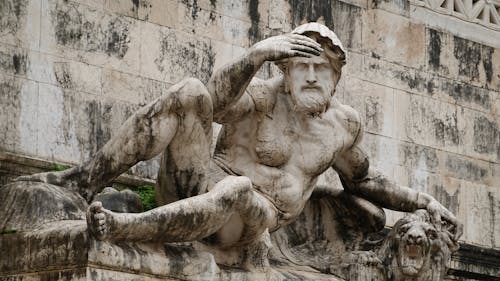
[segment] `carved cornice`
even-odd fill
[[[425,7],[435,12],[452,16],[473,23],[479,24],[491,29],[498,31],[500,31],[500,0],[410,0],[412,4]]]
[[[448,275],[459,278],[471,279],[489,281],[500,281],[500,250],[482,247],[464,243],[460,243],[460,249],[452,255],[452,258],[448,272]]]

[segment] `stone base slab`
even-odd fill
[[[264,273],[254,273],[234,268],[219,266],[210,252],[197,250],[191,243],[179,244],[135,243],[112,243],[95,240],[88,235],[85,220],[66,220],[48,224],[44,228],[27,232],[5,233],[0,235],[0,247],[2,251],[2,257],[0,261],[0,281],[65,281],[96,280],[113,281],[200,280],[318,280],[343,280],[331,275],[302,269],[282,267],[273,267]]]

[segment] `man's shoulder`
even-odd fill
[[[278,78],[264,80],[257,78],[252,79],[246,91],[252,99],[255,104],[255,110],[262,112],[267,112],[272,111],[276,102],[276,93],[280,91],[282,87],[282,79]]]
[[[342,103],[335,98],[332,98],[331,106],[329,112],[332,119],[339,123],[354,137],[358,136],[361,126],[361,118],[359,112],[350,106]]]

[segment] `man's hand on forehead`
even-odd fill
[[[274,61],[294,57],[308,57],[319,56],[323,50],[320,44],[314,40],[306,36],[297,34],[287,34],[283,35],[271,37],[255,44],[250,50],[255,58],[256,58],[258,63],[262,63],[266,61]]]

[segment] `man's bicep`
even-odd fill
[[[369,165],[369,161],[367,156],[365,152],[357,145],[355,145],[350,148],[342,153],[337,159],[333,167],[345,180],[354,181],[358,181],[364,179],[368,175]]]
[[[238,101],[222,112],[218,113],[219,114],[214,114],[214,121],[221,124],[239,121],[240,120],[249,114],[255,111],[255,104],[249,93],[245,91]]]

